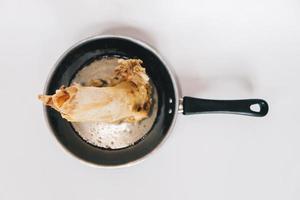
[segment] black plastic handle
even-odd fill
[[[187,115],[201,113],[227,113],[245,115],[252,116],[261,117],[265,116],[268,112],[268,105],[266,101],[261,99],[254,99],[232,100],[216,100],[204,99],[189,97],[184,97],[183,100],[183,114]],[[250,107],[254,105],[258,105],[258,109],[256,110]]]

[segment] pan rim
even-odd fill
[[[114,35],[111,34],[107,35],[96,35],[88,37],[77,42],[67,49],[62,54],[57,60],[49,72],[44,87],[43,93],[45,94],[46,92],[52,76],[59,64],[72,50],[81,45],[88,42],[99,39],[109,39],[115,38],[120,39],[124,39],[137,44],[145,48],[150,51],[162,62],[171,78],[172,84],[174,88],[175,98],[174,102],[175,104],[175,109],[173,112],[173,118],[171,123],[165,136],[156,147],[143,156],[135,160],[130,161],[126,163],[114,165],[103,165],[90,162],[81,158],[67,149],[64,145],[59,142],[58,138],[55,137],[54,131],[51,126],[49,120],[47,116],[47,110],[46,106],[43,106],[43,115],[49,130],[51,131],[51,135],[55,138],[55,143],[62,148],[64,152],[79,160],[80,162],[96,168],[119,168],[131,166],[135,165],[143,161],[160,148],[165,142],[169,136],[175,125],[176,120],[179,112],[179,104],[180,98],[179,94],[180,92],[178,82],[175,74],[172,68],[168,67],[171,66],[166,62],[155,48],[145,42],[131,37],[119,35]]]

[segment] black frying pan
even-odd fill
[[[46,94],[53,94],[62,85],[70,85],[71,81],[79,70],[89,63],[104,56],[115,56],[131,58],[137,58],[142,60],[148,74],[157,90],[158,96],[158,112],[157,117],[151,129],[144,138],[133,145],[125,148],[113,150],[97,147],[90,144],[85,141],[76,133],[71,124],[61,117],[60,114],[51,108],[45,106],[45,113],[49,124],[55,136],[62,146],[75,156],[83,161],[100,166],[117,166],[131,163],[139,160],[151,152],[159,145],[169,132],[174,123],[178,112],[181,112],[186,115],[198,113],[216,113],[214,112],[239,114],[251,116],[261,117],[266,115],[268,111],[268,105],[265,100],[257,99],[233,100],[214,100],[200,99],[189,97],[183,97],[181,100],[178,94],[178,89],[173,75],[166,64],[158,54],[149,46],[139,41],[127,37],[111,36],[96,36],[85,40],[78,43],[72,47],[59,59],[52,72],[46,85]],[[253,105],[259,105],[259,110],[255,111],[249,108]]]

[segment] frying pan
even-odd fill
[[[132,164],[143,159],[147,155],[157,148],[170,132],[175,123],[176,116],[179,112],[187,115],[199,113],[228,113],[245,115],[257,117],[261,117],[266,115],[268,111],[268,106],[267,102],[261,99],[227,100],[216,100],[202,99],[190,97],[180,97],[177,85],[174,76],[164,61],[154,49],[142,42],[131,38],[119,36],[94,36],[79,42],[73,46],[62,55],[55,65],[47,80],[45,91],[46,94],[52,94],[62,85],[69,86],[76,73],[88,63],[102,57],[115,56],[141,59],[148,75],[156,88],[158,96],[158,109],[157,116],[152,127],[145,137],[134,144],[125,148],[117,149],[107,149],[94,146],[83,140],[76,132],[70,123],[61,117],[59,113],[48,107],[44,107],[45,115],[48,122],[49,126],[57,140],[67,151],[82,161],[99,166],[122,166]],[[253,105],[259,106],[259,110],[254,110],[250,108]]]

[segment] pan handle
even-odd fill
[[[266,115],[268,112],[268,105],[266,101],[261,99],[253,99],[231,100],[218,100],[204,99],[189,97],[183,97],[183,114],[186,115],[201,113],[225,113],[245,115],[258,117],[262,117]]]

